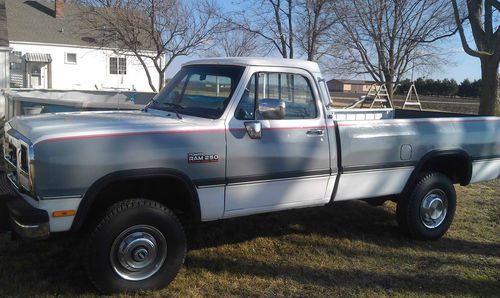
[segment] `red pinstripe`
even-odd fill
[[[140,132],[113,133],[92,135],[72,136],[51,138],[40,141],[39,143],[57,142],[64,141],[98,138],[129,136],[142,135],[159,135],[180,134],[197,133],[220,132],[225,132],[225,129],[194,129],[192,130],[182,130],[162,131]],[[500,118],[488,118],[486,119],[457,119],[430,121],[432,120],[420,120],[406,121],[398,119],[390,120],[372,120],[368,122],[376,122],[378,124],[398,124],[431,123],[446,123],[469,122],[498,121],[500,120]],[[314,129],[318,129],[335,128],[335,123],[334,125],[322,126],[310,126],[288,127],[284,127],[264,128],[264,130],[274,131],[287,130]],[[357,122],[353,123],[345,122],[340,122],[336,125],[344,127],[359,125],[363,123]],[[231,128],[230,131],[245,131],[245,128]]]

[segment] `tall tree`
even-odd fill
[[[296,11],[297,16],[295,19],[297,23],[295,33],[299,48],[307,55],[307,60],[312,61],[316,61],[335,48],[335,44],[332,40],[332,31],[338,23],[338,19],[334,13],[334,8],[335,2],[330,0],[301,0],[297,2]]]
[[[165,71],[176,57],[189,55],[197,51],[209,49],[213,43],[212,39],[219,29],[219,20],[215,17],[216,7],[210,0],[193,1],[171,0],[78,0],[82,9],[82,17],[86,22],[89,30],[95,31],[100,43],[103,47],[118,48],[122,54],[135,56],[144,68],[150,87],[155,92],[163,88],[165,80]],[[159,77],[158,82],[153,82],[149,67],[152,63]]]
[[[466,5],[468,13],[466,17],[469,22],[476,48],[472,49],[467,41],[461,19],[461,14],[456,0],[451,0],[453,8],[455,21],[457,25],[462,45],[464,50],[467,54],[480,59],[482,80],[481,81],[479,115],[500,115],[500,99],[498,91],[499,82],[498,75],[498,71],[500,59],[500,26],[494,24],[495,19],[493,16],[494,11],[500,12],[500,2],[496,0],[466,0]]]
[[[435,67],[439,57],[435,47],[428,43],[423,42],[424,39],[435,39],[452,33],[454,28],[453,23],[450,19],[452,12],[446,0],[338,0],[336,7],[336,13],[344,30],[337,42],[344,47],[344,51],[335,51],[341,56],[334,56],[342,63],[338,67],[355,75],[366,74],[372,77],[375,81],[387,83],[388,91],[392,94],[395,86],[399,83],[403,76],[415,65],[420,68]]]
[[[272,48],[278,51],[283,58],[294,58],[294,11],[293,13],[294,0],[260,0],[256,1],[244,1],[239,4],[240,10],[219,13],[219,17],[226,23],[230,24],[237,29],[249,32],[258,36],[263,44],[267,44]]]

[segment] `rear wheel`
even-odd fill
[[[186,241],[183,227],[177,218],[169,209],[157,202],[143,199],[136,199],[120,202],[112,206],[89,238],[86,247],[85,263],[88,275],[92,282],[100,291],[108,293],[157,289],[165,287],[174,279],[183,263],[186,253]]]
[[[407,233],[413,238],[423,240],[433,240],[438,239],[444,235],[449,228],[453,220],[456,206],[456,193],[453,185],[451,181],[446,175],[436,172],[433,172],[422,175],[418,182],[410,192],[399,199],[397,206],[397,217],[399,225],[403,232]]]

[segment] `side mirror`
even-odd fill
[[[284,119],[285,117],[286,108],[286,104],[284,101],[276,99],[272,99],[266,98],[268,99],[263,99],[259,100],[258,105],[258,110],[262,118],[267,120],[278,119]]]
[[[262,127],[260,122],[256,121],[251,121],[249,122],[245,122],[244,124],[247,132],[250,138],[255,139],[261,139],[262,135]]]

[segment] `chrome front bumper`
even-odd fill
[[[0,231],[13,231],[23,238],[30,239],[45,239],[50,236],[49,219],[48,213],[44,210],[38,209],[30,205],[14,188],[3,171],[0,175]]]

